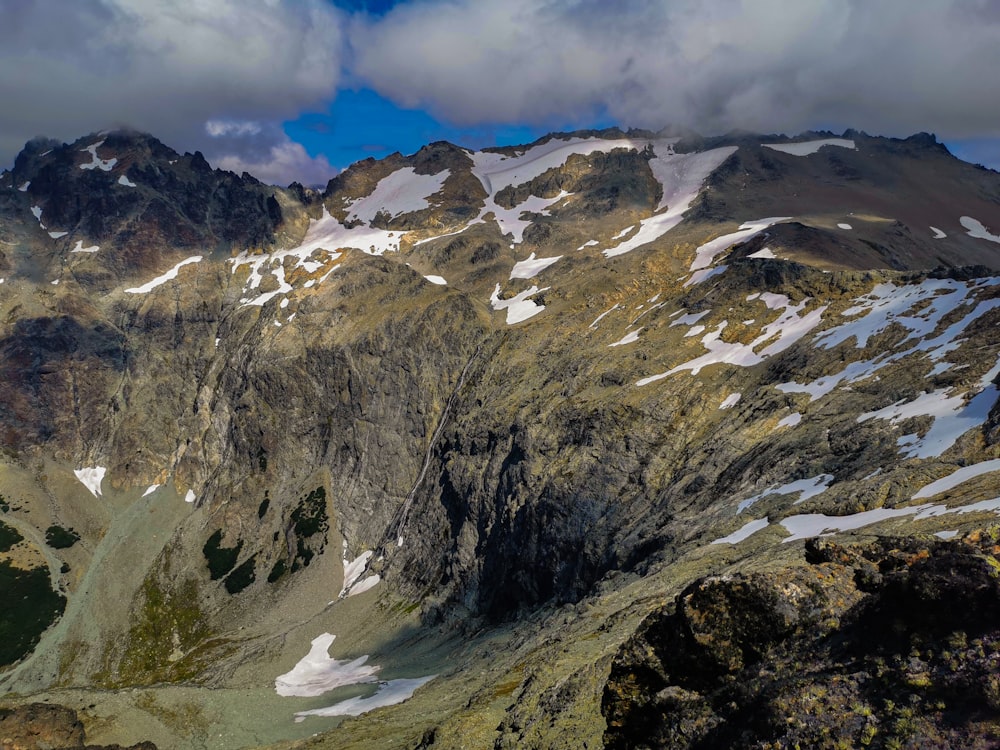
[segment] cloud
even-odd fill
[[[862,128],[873,132],[902,133],[933,129],[945,138],[1000,135],[1000,99],[994,95],[996,71],[1000,69],[1000,7],[991,0],[940,0],[916,4],[906,0],[805,0],[793,3],[782,0],[622,0],[429,0],[396,6],[383,17],[353,16],[350,29],[353,73],[403,107],[423,107],[459,125],[520,122],[551,124],[579,122],[602,114],[627,126],[658,128],[671,123],[709,133],[738,128],[762,131],[791,131],[818,126]]]
[[[215,120],[210,120],[205,123],[205,130],[211,136],[216,138],[230,135],[241,136],[259,134],[262,130],[260,123],[249,121]]]
[[[0,164],[9,164],[26,139],[42,134],[70,141],[92,131],[123,124],[150,132],[176,148],[225,154],[228,138],[241,138],[237,124],[258,121],[277,123],[312,107],[327,106],[340,80],[342,41],[342,13],[324,0],[73,0],[0,0]],[[282,145],[274,127],[266,129],[274,146]]]
[[[292,182],[297,181],[307,186],[324,186],[339,171],[330,165],[325,156],[310,157],[302,145],[285,138],[284,140],[270,147],[267,152],[256,157],[247,157],[235,154],[228,154],[212,160],[214,166],[240,174],[246,171],[265,183],[286,186]]]

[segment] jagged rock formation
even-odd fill
[[[615,659],[603,698],[606,748],[895,747],[995,747],[1000,707],[994,664],[998,647],[996,529],[958,542],[930,542],[913,538],[883,538],[870,544],[845,547],[813,539],[805,547],[807,565],[763,573],[705,578],[690,584],[672,605],[649,616]]]
[[[121,132],[90,136],[70,145],[35,140],[0,179],[0,491],[8,500],[3,519],[22,536],[5,563],[47,581],[66,609],[29,655],[0,675],[0,685],[21,695],[148,686],[151,694],[103,693],[118,714],[142,717],[151,734],[114,734],[113,722],[85,715],[111,741],[208,742],[208,726],[232,720],[223,708],[197,709],[163,685],[208,685],[252,718],[235,745],[312,735],[310,714],[299,728],[270,688],[324,631],[337,633],[337,657],[372,653],[401,679],[438,675],[392,714],[399,722],[378,736],[400,746],[582,747],[606,741],[600,704],[615,653],[651,611],[706,574],[744,573],[748,597],[772,596],[750,569],[786,559],[803,539],[828,531],[959,534],[984,525],[1000,507],[997,465],[1000,275],[1000,176],[955,160],[929,135],[897,141],[857,133],[705,139],[613,130],[544,138],[531,146],[474,153],[446,143],[350,167],[319,193],[212,170],[199,155],[179,155],[150,136]],[[743,652],[725,652],[694,711],[713,727],[729,726],[713,700],[724,677],[747,669]],[[764,606],[757,630],[805,633],[807,617]],[[370,727],[363,717],[314,743],[363,747]],[[238,691],[266,688],[276,705],[247,712]],[[48,528],[72,529],[79,541],[59,548],[44,540]],[[844,607],[862,594],[844,584]]]

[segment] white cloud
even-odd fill
[[[260,123],[251,121],[210,120],[205,123],[205,130],[212,137],[257,135],[263,130]]]
[[[266,152],[250,157],[233,154],[222,155],[211,160],[214,166],[234,172],[238,174],[247,171],[262,182],[285,186],[296,180],[308,186],[319,185],[324,186],[339,171],[332,167],[325,156],[310,157],[302,145],[285,138],[285,140],[273,146]]]
[[[341,73],[342,13],[324,0],[76,0],[36,0],[32,3],[0,0],[0,120],[0,162],[10,162],[24,142],[39,133],[70,141],[92,131],[121,124],[149,131],[170,145],[185,150],[211,147],[214,136],[205,130],[205,122],[280,122],[313,107],[325,106],[333,98]]]
[[[384,17],[356,16],[350,30],[354,71],[380,92],[407,107],[428,107],[435,113],[463,125],[491,122],[569,122],[602,112],[625,125],[659,128],[671,122],[711,133],[736,127],[762,131],[789,130],[826,125],[898,133],[932,130],[945,137],[1000,135],[1000,98],[992,95],[1000,62],[1000,5],[986,1],[944,0],[916,4],[908,0],[801,0],[628,0],[612,4],[601,0],[431,0],[397,6]]]

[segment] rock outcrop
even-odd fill
[[[807,564],[761,573],[704,578],[689,585],[672,605],[650,615],[616,656],[603,698],[606,748],[823,747],[995,747],[1000,708],[995,662],[1000,644],[996,613],[1000,603],[995,527],[954,542],[886,537],[870,544],[845,546],[813,538],[804,548]]]

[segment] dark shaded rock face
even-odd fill
[[[213,170],[200,153],[180,155],[151,136],[129,131],[117,131],[105,134],[93,134],[68,145],[39,139],[30,143],[19,155],[10,174],[15,184],[27,186],[10,207],[16,210],[17,202],[40,209],[39,226],[19,229],[14,223],[10,228],[26,243],[48,242],[44,231],[54,232],[62,255],[77,242],[102,248],[101,262],[75,268],[75,280],[92,290],[105,292],[126,279],[158,267],[175,253],[257,248],[272,244],[285,219],[279,198],[300,204],[295,195],[261,183],[246,173],[241,176],[221,170]]]
[[[75,711],[65,707],[40,703],[36,703],[9,709],[0,707],[0,750],[156,750],[156,745],[144,741],[124,749],[121,745],[99,746],[86,744],[84,728]]]
[[[603,696],[603,712],[609,725],[604,739],[608,750],[632,748],[725,748],[870,747],[874,748],[993,747],[999,746],[1000,690],[995,664],[1000,656],[1000,589],[994,530],[988,535],[973,535],[959,543],[886,538],[866,546],[845,547],[813,539],[806,548],[808,566],[767,573],[708,578],[692,583],[671,606],[650,615],[617,655]]]

